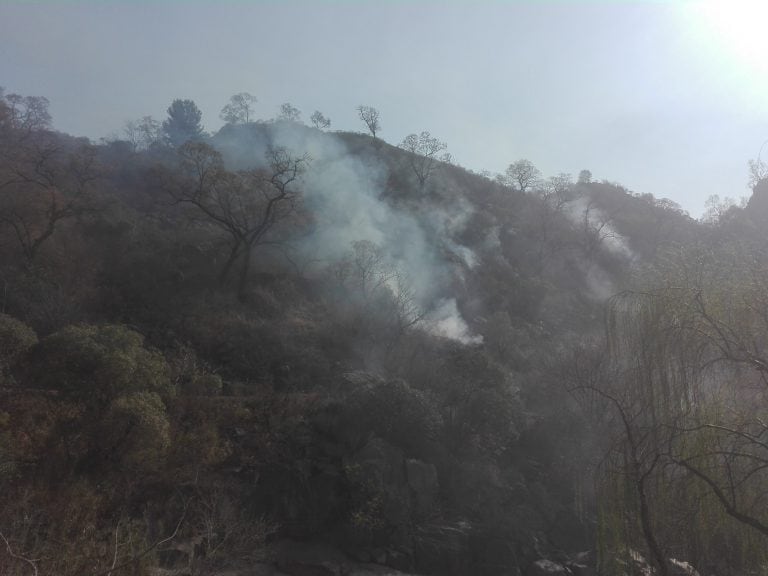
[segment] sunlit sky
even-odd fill
[[[747,160],[756,157],[768,134],[768,9],[759,2],[427,2],[421,1],[297,2],[21,2],[0,0],[0,84],[10,92],[49,97],[56,129],[96,139],[119,133],[125,121],[150,114],[161,120],[173,98],[192,98],[201,109],[206,130],[220,128],[219,111],[233,93],[247,91],[257,96],[256,117],[267,119],[276,115],[280,104],[287,101],[302,110],[305,120],[316,108],[332,119],[332,129],[364,130],[354,111],[359,103],[380,109],[383,139],[396,145],[409,133],[427,130],[446,143],[459,164],[477,171],[501,172],[514,160],[527,157],[547,175],[590,169],[595,178],[619,182],[631,190],[670,198],[698,217],[708,196],[747,196]]]

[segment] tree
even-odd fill
[[[309,155],[296,156],[284,148],[270,149],[266,154],[267,168],[234,172],[225,170],[220,153],[207,144],[196,142],[188,142],[179,151],[181,161],[177,173],[168,175],[163,185],[175,202],[193,207],[206,223],[225,232],[228,237],[230,251],[220,274],[221,281],[227,280],[232,267],[237,261],[241,260],[238,284],[238,294],[243,298],[247,282],[253,249],[257,246],[270,242],[270,234],[277,225],[287,220],[294,212],[300,197],[299,193],[294,187],[300,180],[310,161]]]
[[[592,260],[597,252],[606,240],[613,239],[617,237],[613,227],[614,214],[607,213],[599,208],[594,200],[589,199],[582,213],[582,246],[587,259]]]
[[[100,173],[96,165],[96,149],[87,142],[72,143],[49,131],[50,117],[47,111],[48,102],[45,98],[25,97],[12,94],[2,99],[0,130],[0,226],[9,228],[29,265],[34,261],[40,249],[54,234],[62,222],[91,212],[94,207],[93,185]]]
[[[590,184],[592,181],[592,175],[591,171],[585,169],[579,172],[578,181],[579,184]]]
[[[567,173],[559,173],[558,175],[550,177],[542,187],[539,193],[548,203],[559,210],[562,206],[576,197],[573,184],[572,176]]]
[[[145,116],[138,120],[126,122],[124,129],[124,134],[135,150],[148,150],[162,141],[162,136],[163,132],[161,123],[150,116]]]
[[[359,117],[365,124],[375,140],[377,132],[380,130],[380,115],[377,109],[369,106],[359,105],[357,109]]]
[[[606,533],[601,554],[608,559],[623,548],[637,545],[636,539],[645,543],[656,571],[663,576],[670,574],[662,542],[669,545],[660,535],[661,506],[654,503],[664,501],[664,494],[658,492],[659,486],[670,485],[671,479],[665,475],[665,454],[669,437],[669,424],[676,420],[675,406],[685,405],[685,388],[691,374],[684,362],[680,364],[670,359],[687,358],[690,351],[685,343],[674,337],[668,329],[670,320],[640,296],[623,293],[610,300],[606,316],[606,341],[578,347],[563,374],[569,388],[585,409],[590,420],[596,424],[596,437],[605,439],[605,453],[601,458],[596,480],[603,508],[600,512],[601,530]],[[657,371],[657,362],[669,362],[669,379]],[[626,526],[625,530],[611,530],[612,525]]]
[[[404,331],[421,321],[425,313],[418,304],[408,279],[384,253],[378,245],[366,240],[353,242],[351,253],[331,267],[331,272],[336,282],[338,293],[343,294],[343,305],[351,325],[349,331],[380,339],[392,341],[401,336]]]
[[[736,208],[744,208],[746,205],[746,199],[742,198],[740,203],[730,197],[725,197],[721,199],[719,195],[715,194],[709,196],[705,202],[706,211],[702,216],[700,220],[706,223],[715,224],[721,221],[727,214],[731,213]]]
[[[285,103],[280,106],[280,113],[278,116],[278,120],[292,122],[301,122],[301,111],[297,108],[293,106],[289,103]]]
[[[203,134],[203,129],[201,123],[202,113],[193,101],[188,99],[185,100],[175,99],[167,111],[168,117],[162,124],[163,132],[168,143],[175,147],[179,146],[190,140],[200,139]]]
[[[563,236],[558,232],[563,230],[562,223],[566,206],[576,195],[570,174],[561,173],[543,182],[537,178],[532,182],[531,180],[538,171],[527,161],[519,161],[524,163],[516,171],[517,185],[521,191],[527,190],[529,186],[536,186],[535,195],[540,201],[536,206],[537,239],[539,244],[538,257],[539,266],[544,268],[548,256],[560,249],[563,243]]]
[[[446,144],[431,136],[428,131],[423,131],[419,135],[413,134],[408,135],[401,143],[399,147],[409,152],[407,159],[409,165],[416,176],[420,188],[423,189],[427,181],[439,165],[439,161],[449,161],[450,157],[448,154],[438,159],[438,154],[448,148]]]
[[[511,164],[505,171],[505,176],[508,183],[518,191],[524,193],[531,188],[535,187],[539,182],[541,178],[541,172],[529,160],[521,159]]]
[[[3,382],[3,371],[7,368],[14,366],[37,342],[37,337],[34,331],[25,324],[18,320],[0,312],[0,383]]]
[[[175,392],[169,377],[169,369],[161,353],[145,348],[143,336],[127,327],[119,325],[94,326],[90,325],[77,325],[67,327],[43,339],[32,352],[30,376],[36,387],[58,391],[63,397],[82,402],[90,409],[99,413],[116,398],[147,390],[167,397]]]
[[[32,350],[26,375],[30,386],[49,392],[55,390],[59,416],[55,431],[56,442],[62,446],[60,455],[71,470],[94,470],[106,464],[141,472],[157,468],[162,462],[161,457],[169,445],[169,424],[164,401],[175,395],[175,388],[169,377],[169,368],[161,353],[147,348],[141,335],[123,325],[73,325],[65,328],[46,337]]]
[[[0,88],[0,129],[26,133],[43,130],[50,128],[51,118],[48,110],[49,102],[46,97],[26,96],[12,93],[6,95]]]
[[[230,97],[230,102],[223,107],[220,114],[220,118],[225,122],[229,124],[241,124],[250,122],[252,116],[253,104],[257,102],[257,98],[246,92],[241,92]]]
[[[649,532],[658,542],[699,550],[697,561],[735,567],[751,556],[753,562],[764,557],[764,545],[751,550],[745,546],[724,559],[708,554],[714,543],[730,537],[746,540],[745,530],[768,538],[768,517],[763,500],[768,479],[768,427],[764,419],[768,378],[768,356],[764,353],[768,335],[768,274],[764,265],[768,258],[762,246],[745,246],[743,239],[725,242],[718,236],[713,242],[667,252],[642,274],[643,284],[612,299],[607,316],[607,360],[599,384],[583,385],[614,407],[623,428],[620,457],[613,460],[614,475],[632,480],[639,499],[610,504],[611,508],[639,515],[647,541]],[[678,532],[669,508],[686,515],[687,531]],[[622,486],[614,483],[614,497],[621,494]],[[659,566],[663,556],[653,552]]]
[[[327,118],[319,111],[315,111],[311,116],[310,119],[312,123],[316,128],[321,129],[325,129],[329,128],[331,124],[331,120]]]

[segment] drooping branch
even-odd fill
[[[41,559],[32,559],[21,555],[14,552],[9,541],[1,531],[0,533],[0,539],[2,539],[6,547],[6,549],[10,557],[14,559],[25,563],[30,566],[33,572],[34,576],[38,576],[38,572],[37,563]]]

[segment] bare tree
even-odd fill
[[[46,97],[24,96],[12,93],[6,95],[0,90],[0,129],[16,131],[16,136],[50,128],[51,118],[48,110],[49,102]]]
[[[407,160],[419,183],[419,187],[423,189],[426,183],[430,177],[438,167],[440,162],[450,162],[450,155],[437,156],[447,149],[447,145],[435,138],[427,131],[423,131],[419,135],[413,134],[408,135],[399,146],[408,152]]]
[[[584,208],[582,215],[583,250],[587,258],[591,260],[600,248],[606,241],[618,237],[612,225],[614,218],[614,214],[610,214],[605,212],[598,207],[594,201],[590,199]]]
[[[367,240],[353,242],[351,253],[331,267],[330,271],[344,295],[342,304],[348,308],[347,314],[351,317],[351,322],[356,326],[355,330],[367,333],[373,328],[377,331],[376,336],[395,340],[406,330],[421,321],[425,312],[418,304],[412,287],[406,275],[390,260],[379,246]]]
[[[229,124],[243,124],[251,121],[253,109],[253,104],[257,102],[257,98],[251,94],[246,92],[241,92],[230,97],[230,101],[221,109],[220,117],[223,121]]]
[[[278,116],[278,120],[293,122],[301,122],[301,111],[297,108],[293,106],[289,103],[285,103],[280,106],[280,113]]]
[[[528,160],[522,159],[513,163],[506,169],[505,173],[506,181],[517,190],[523,193],[534,187],[540,182],[541,176],[541,172]]]
[[[360,105],[357,108],[359,118],[364,122],[374,139],[376,138],[376,134],[380,131],[380,113],[375,107]]]
[[[268,168],[263,169],[234,172],[225,170],[221,154],[205,143],[189,142],[180,148],[181,164],[179,178],[170,178],[163,184],[176,202],[193,206],[206,223],[228,234],[230,250],[219,277],[222,281],[226,280],[234,264],[240,259],[240,271],[237,285],[240,297],[244,295],[254,248],[272,241],[269,236],[275,227],[286,220],[293,214],[299,199],[299,193],[294,188],[311,160],[307,155],[298,157],[283,148],[270,149],[267,153]]]
[[[32,263],[42,246],[55,232],[63,221],[83,215],[94,208],[92,184],[98,177],[95,160],[95,150],[90,144],[80,143],[74,146],[48,130],[50,119],[47,109],[47,100],[43,98],[23,97],[11,94],[5,97],[0,107],[0,223],[11,230],[18,243],[27,262]]]
[[[331,124],[331,120],[325,117],[321,112],[316,110],[311,116],[310,120],[315,127],[319,129],[325,129],[329,128]]]
[[[127,139],[132,145],[134,150],[146,150],[161,142],[163,134],[161,123],[150,116],[145,116],[140,119],[126,122],[123,131]]]

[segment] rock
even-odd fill
[[[570,576],[570,571],[563,565],[553,561],[545,559],[541,559],[532,563],[527,572],[527,576]]]
[[[672,558],[669,561],[669,576],[700,576],[698,572],[690,563]]]
[[[323,565],[310,564],[299,562],[288,561],[280,565],[280,569],[284,571],[289,576],[339,576],[343,573]]]
[[[571,573],[575,576],[595,576],[596,573],[594,568],[585,564],[583,564],[572,562],[570,562],[565,565]]]
[[[653,576],[654,571],[650,564],[641,553],[629,548],[627,556],[618,559],[618,563],[624,566],[624,573],[628,576]]]
[[[450,524],[425,524],[417,527],[414,537],[414,547],[415,565],[419,571],[445,576],[455,574],[472,574],[473,561],[471,557],[471,540],[473,528],[469,523],[461,521]]]
[[[283,572],[279,571],[275,566],[263,563],[257,563],[252,565],[248,571],[243,573],[236,573],[231,576],[288,576]],[[217,576],[226,576],[222,574]]]
[[[390,550],[387,555],[386,565],[398,570],[405,571],[411,570],[413,566],[412,557],[408,553],[398,550]]]
[[[365,564],[363,565],[354,566],[350,572],[345,576],[415,576],[388,567],[375,564]]]
[[[351,458],[345,459],[344,463],[347,469],[354,477],[354,481],[360,485],[372,490],[381,500],[380,512],[383,520],[391,527],[403,527],[407,525],[410,519],[410,492],[405,473],[405,461],[402,451],[398,448],[377,437],[373,437],[359,450]]]
[[[593,554],[589,551],[585,551],[577,554],[564,564],[571,572],[575,576],[595,576],[596,572]]]

